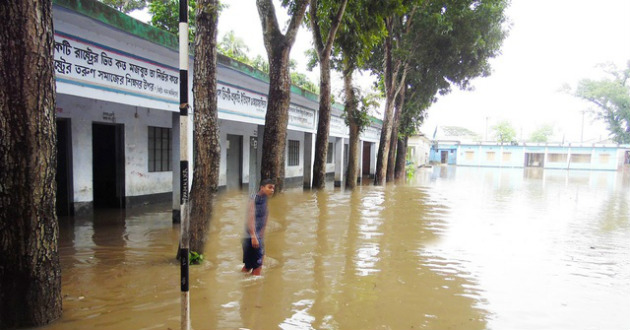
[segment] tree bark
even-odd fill
[[[392,126],[391,140],[390,148],[388,156],[388,160],[387,177],[386,181],[389,182],[394,181],[395,177],[395,170],[397,158],[398,150],[398,134],[400,122],[400,117],[402,114],[404,106],[406,88],[402,87],[396,99],[395,110],[394,118]],[[404,84],[406,82],[400,82]]]
[[[313,170],[313,181],[312,186],[316,189],[321,189],[325,188],[326,166],[330,125],[331,101],[330,62],[330,56],[336,33],[341,21],[348,0],[344,0],[338,5],[340,6],[332,23],[325,42],[320,30],[319,17],[317,14],[318,8],[318,0],[311,0],[310,8],[311,20],[310,19],[315,47],[318,55],[320,70],[319,116],[315,147],[315,152]]]
[[[406,159],[407,149],[408,137],[397,138],[398,144],[397,149],[394,179],[395,181],[404,180],[406,175]]]
[[[269,86],[267,109],[265,117],[265,129],[263,139],[261,167],[261,180],[270,178],[276,180],[276,192],[282,192],[284,184],[285,153],[288,119],[288,113],[290,101],[290,92],[289,57],[291,48],[294,43],[297,31],[302,21],[309,2],[308,0],[296,1],[295,10],[285,34],[283,35],[279,27],[275,13],[275,9],[271,0],[257,0],[256,2],[262,26],[264,41],[268,56],[270,81]]]
[[[348,166],[346,173],[346,188],[351,189],[355,188],[357,183],[357,179],[359,175],[359,146],[360,142],[359,138],[361,126],[356,122],[357,102],[354,87],[352,81],[352,76],[354,69],[350,67],[346,67],[343,72],[345,99],[345,107],[349,125],[349,143]]]
[[[55,209],[56,184],[55,179],[57,151],[56,144],[55,85],[54,81],[53,58],[54,35],[51,0],[5,0],[0,7],[0,107],[0,245],[0,329],[44,325],[60,317],[62,312],[61,283],[61,273],[58,251],[58,225]]]
[[[196,19],[195,54],[193,83],[194,99],[194,149],[195,153],[193,176],[190,197],[190,250],[203,254],[205,245],[209,223],[212,215],[213,203],[218,189],[220,158],[220,146],[216,87],[216,72],[217,50],[216,44],[218,13],[218,0],[198,0],[197,5]]]

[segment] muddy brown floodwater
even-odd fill
[[[256,278],[240,274],[241,240],[247,193],[229,191],[219,196],[209,235],[203,266],[191,266],[191,323],[193,329],[507,329],[586,329],[629,330],[630,324],[630,177],[629,172],[594,172],[448,167],[421,168],[407,185],[363,186],[352,192],[331,188],[318,192],[290,190],[272,199],[266,242],[267,254],[263,275]],[[124,211],[100,211],[91,217],[60,218],[61,238],[60,244],[64,311],[61,319],[42,329],[180,329],[179,264],[174,260],[180,229],[172,224],[169,204]]]

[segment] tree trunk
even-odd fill
[[[359,175],[359,146],[360,142],[359,138],[360,132],[360,127],[356,120],[357,105],[355,92],[352,83],[353,68],[345,68],[343,74],[344,81],[345,103],[346,114],[349,122],[349,144],[348,167],[346,173],[346,188],[351,189],[355,188],[357,183],[357,179]]]
[[[397,139],[398,142],[395,168],[394,179],[395,181],[404,180],[406,173],[406,161],[407,149],[408,137],[406,136],[401,138]]]
[[[268,58],[269,62],[270,78],[267,109],[265,119],[265,126],[263,138],[263,148],[261,164],[261,180],[270,178],[276,180],[276,192],[283,191],[285,166],[285,154],[288,118],[288,113],[290,101],[290,77],[288,64],[290,51],[290,47],[283,47],[282,44],[276,44],[270,53]]]
[[[348,0],[341,1],[335,17],[331,23],[331,27],[325,41],[320,31],[320,18],[318,15],[318,0],[311,0],[310,8],[311,20],[311,26],[315,47],[317,51],[320,69],[319,117],[315,148],[315,153],[313,169],[313,188],[318,189],[325,189],[326,167],[330,124],[331,102],[330,61],[330,55],[332,50],[332,46]]]
[[[203,254],[210,219],[212,215],[213,203],[218,187],[220,159],[220,147],[216,84],[216,72],[217,50],[216,44],[218,9],[218,0],[198,0],[196,17],[197,23],[195,42],[195,54],[193,83],[194,97],[194,147],[195,153],[193,176],[190,197],[190,250]]]
[[[284,183],[285,161],[285,153],[288,119],[288,113],[290,101],[290,92],[289,57],[291,48],[294,43],[297,32],[305,13],[306,7],[310,4],[308,0],[296,0],[293,14],[285,35],[280,30],[275,13],[275,9],[271,0],[257,0],[256,2],[262,26],[264,41],[268,56],[270,77],[267,109],[265,119],[265,129],[263,139],[261,166],[261,180],[270,178],[276,180],[276,192],[282,192]]]
[[[395,170],[397,158],[398,148],[398,134],[400,122],[400,117],[402,113],[405,99],[405,94],[406,88],[402,87],[396,99],[394,120],[393,120],[391,137],[390,142],[391,140],[390,148],[388,156],[387,181],[388,182],[394,181],[395,177]]]
[[[331,106],[330,97],[331,93],[330,74],[330,60],[329,56],[320,57],[320,83],[319,106],[319,115],[316,139],[313,172],[313,183],[312,185],[314,189],[321,189],[325,188],[327,154],[328,150],[328,143],[330,124]]]
[[[56,184],[55,179],[57,151],[56,153],[55,90],[53,63],[53,41],[52,0],[3,0],[0,11],[0,114],[0,328],[27,327],[44,325],[60,317],[62,312],[61,283],[61,273],[58,251],[58,225],[55,209]]]
[[[390,146],[391,133],[393,124],[393,114],[395,98],[395,88],[396,74],[392,72],[394,68],[392,54],[391,22],[388,22],[388,31],[390,32],[385,39],[385,53],[384,68],[386,100],[386,105],[382,127],[379,146],[377,156],[377,160],[374,184],[377,185],[385,185],[386,175],[388,165],[388,157]]]

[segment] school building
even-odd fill
[[[430,155],[430,162],[463,166],[502,167],[538,167],[546,169],[585,170],[604,170],[617,171],[625,165],[630,164],[630,145],[606,144],[593,144],[571,143],[566,144],[554,143],[535,143],[501,144],[481,142],[477,143],[461,143],[457,141],[434,141]]]
[[[179,182],[179,139],[179,95],[178,40],[175,36],[145,24],[93,0],[55,0],[53,10],[55,35],[54,64],[56,83],[58,151],[58,213],[62,215],[91,213],[95,208],[126,208],[148,203],[172,201],[175,215],[179,207]],[[267,75],[248,66],[220,55],[217,64],[217,88],[221,144],[220,183],[221,189],[249,189],[256,184],[260,171],[261,147],[269,79]],[[285,186],[310,187],[318,113],[318,96],[292,86],[286,153]],[[343,108],[336,104],[332,111],[326,176],[337,185],[342,185],[347,160],[349,132],[341,116]],[[373,175],[380,132],[380,123],[376,122],[361,135],[361,175]],[[189,70],[189,99],[192,107],[193,56]],[[189,124],[188,141],[192,141],[194,109],[190,108]],[[188,159],[192,159],[192,142],[189,142]]]

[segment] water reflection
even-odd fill
[[[446,166],[419,170],[410,184],[384,187],[362,186],[351,192],[332,188],[318,192],[290,190],[270,200],[270,216],[266,237],[266,257],[262,278],[240,274],[241,239],[247,196],[242,192],[226,192],[218,197],[205,251],[206,263],[191,268],[191,321],[194,329],[520,329],[621,329],[630,322],[625,312],[630,306],[630,219],[627,174],[505,169],[456,168]],[[47,329],[97,328],[102,329],[174,329],[179,327],[179,268],[174,259],[180,227],[171,225],[171,208],[167,207],[84,218],[67,218],[61,225],[61,254],[65,314]]]

